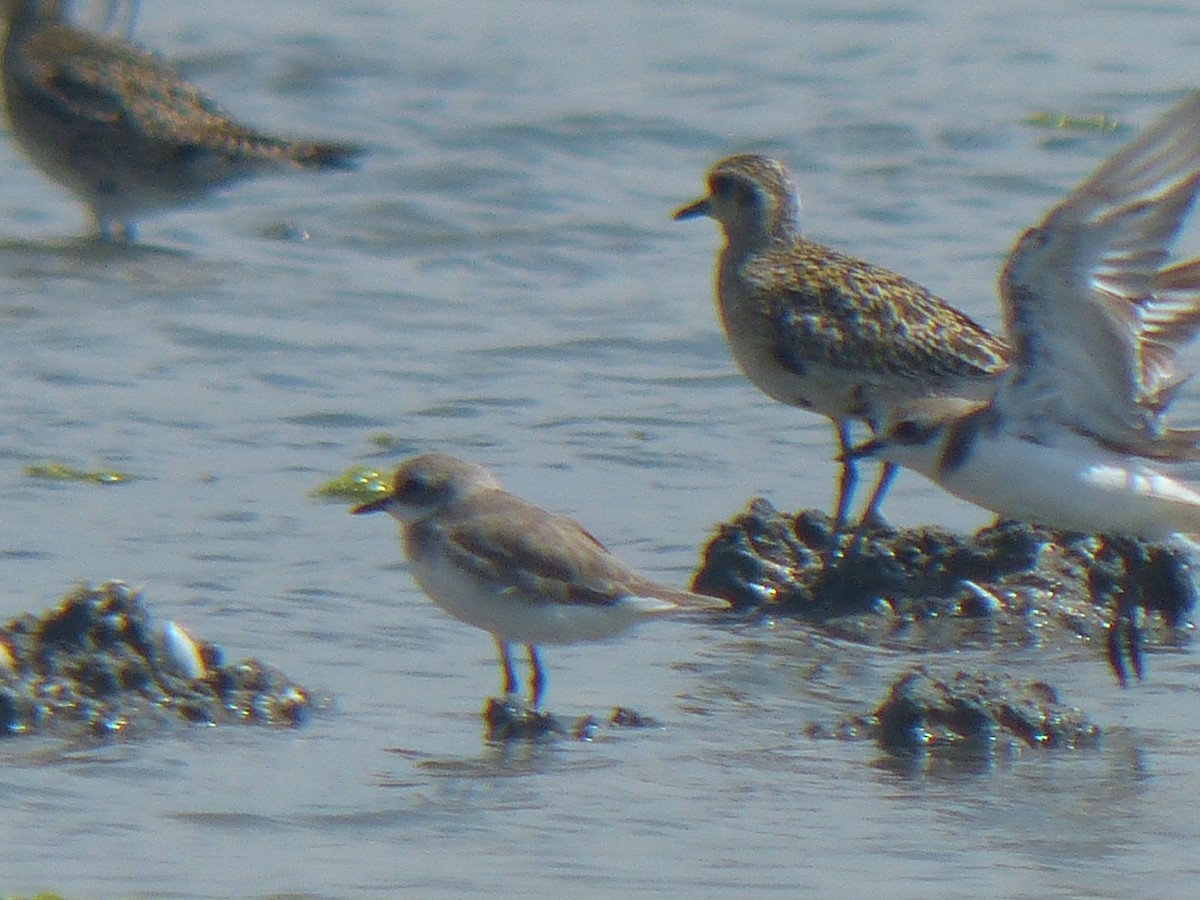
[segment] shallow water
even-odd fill
[[[712,222],[671,223],[669,211],[700,193],[702,169],[728,151],[765,150],[794,166],[812,235],[917,278],[994,327],[994,271],[1013,238],[1128,135],[1029,128],[1021,119],[1043,108],[1143,125],[1189,88],[1200,25],[1190,4],[1102,3],[1057,13],[1040,3],[653,3],[239,3],[222,0],[201,7],[143,3],[136,32],[247,121],[364,143],[371,152],[359,174],[260,179],[142,224],[139,246],[106,248],[83,241],[80,208],[0,142],[0,505],[6,511],[0,551],[8,586],[0,617],[51,605],[77,580],[117,577],[144,588],[150,609],[241,656],[254,654],[337,699],[336,711],[295,732],[218,729],[86,747],[33,738],[1,744],[0,893],[50,888],[72,896],[320,896],[616,894],[1086,897],[1187,896],[1194,885],[1200,779],[1200,670],[1193,651],[1152,654],[1145,685],[1118,690],[1098,649],[968,651],[921,658],[931,666],[1004,669],[1050,682],[1105,729],[1101,750],[999,758],[978,771],[896,768],[872,744],[812,738],[809,728],[870,710],[915,656],[830,641],[795,623],[658,622],[617,643],[548,649],[549,707],[567,718],[629,705],[663,723],[655,730],[603,729],[594,743],[498,748],[483,743],[478,708],[498,686],[490,638],[446,618],[412,587],[387,520],[357,520],[308,492],[354,463],[386,468],[411,451],[445,449],[491,465],[513,491],[579,518],[631,564],[668,582],[685,583],[710,530],[758,493],[785,509],[829,505],[834,471],[829,424],[763,398],[733,370],[711,311]],[[905,474],[884,507],[893,521],[972,527],[987,517]],[[126,486],[61,485],[24,478],[24,466],[49,459],[136,474]],[[1180,420],[1200,419],[1194,387],[1178,404]]]

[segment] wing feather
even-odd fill
[[[428,530],[427,534],[413,536],[413,541],[436,543],[454,564],[471,571],[488,584],[499,584],[509,594],[530,604],[553,602],[606,607],[637,596],[664,602],[645,609],[646,614],[664,614],[678,608],[714,610],[730,607],[725,600],[660,585],[625,567],[600,541],[573,519],[551,513],[506,492],[491,491],[466,498],[447,512],[446,522],[427,526],[413,525],[413,531]]]
[[[20,49],[28,75],[26,88],[37,93],[44,103],[75,119],[85,120],[97,126],[143,127],[152,138],[191,140],[197,127],[224,124],[226,117],[181,77],[175,69],[151,53],[125,43],[62,26],[45,28]],[[136,116],[132,122],[127,110],[130,102],[137,102]]]
[[[997,395],[996,406],[1035,437],[1042,426],[1056,421],[1115,445],[1146,452],[1157,440],[1182,452],[1188,433],[1167,430],[1161,416],[1185,378],[1178,370],[1176,351],[1200,329],[1200,258],[1167,267],[1169,247],[1200,190],[1200,95],[1197,91],[1175,106],[1121,151],[1104,163],[1036,226],[1019,238],[1000,277],[1000,293],[1014,354],[1013,363]]]
[[[637,578],[605,549],[601,543],[574,520],[547,512],[512,495],[495,494],[487,511],[475,510],[443,528],[446,548],[460,564],[532,603],[552,601],[596,605],[610,605],[629,595],[628,583]]]
[[[802,374],[808,365],[819,362],[834,369],[842,365],[864,379],[862,360],[869,360],[888,377],[929,384],[932,389],[974,379],[982,382],[995,376],[1006,366],[1006,343],[919,284],[896,273],[828,247],[800,238],[753,257],[739,273],[775,329],[772,344],[777,350],[780,365]]]

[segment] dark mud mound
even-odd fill
[[[80,586],[42,616],[23,614],[0,626],[0,736],[34,733],[111,735],[123,732],[140,732],[189,722],[206,724],[245,723],[292,726],[302,723],[313,706],[307,691],[275,669],[254,659],[225,664],[219,647],[195,640],[169,621],[155,628],[138,592],[117,581],[96,586]]]
[[[1025,748],[1052,749],[1080,749],[1098,746],[1101,731],[1078,709],[1061,704],[1053,687],[1041,682],[1022,682],[1004,675],[983,675],[959,672],[941,680],[919,666],[901,676],[872,716],[878,744],[890,753],[908,757],[935,755],[945,758],[988,760],[998,753],[1010,753]]]
[[[614,707],[603,722],[595,716],[585,715],[568,723],[551,713],[531,708],[517,697],[488,698],[481,713],[485,726],[485,739],[491,742],[500,743],[562,738],[579,741],[592,741],[603,728],[659,728],[659,721],[624,707]]]
[[[1140,676],[1140,648],[1144,619],[1150,624],[1146,637],[1161,644],[1177,644],[1187,636],[1180,628],[1195,604],[1196,592],[1190,557],[1181,547],[1047,530],[1015,522],[1001,522],[965,537],[939,528],[893,529],[882,525],[868,530],[857,553],[850,553],[850,537],[842,538],[842,552],[826,567],[831,521],[824,513],[808,510],[793,516],[778,512],[766,500],[757,499],[729,522],[721,525],[705,549],[692,589],[728,599],[735,608],[805,617],[833,635],[875,645],[934,650],[973,646],[1069,644],[1084,638],[1108,643],[1110,663],[1123,681],[1129,664]]]

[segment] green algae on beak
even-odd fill
[[[390,490],[389,475],[370,468],[360,466],[350,468],[339,475],[325,482],[311,492],[313,497],[334,502],[347,502],[358,504],[375,499]]]

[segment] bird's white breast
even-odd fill
[[[1177,532],[1200,533],[1200,493],[1151,465],[1149,461],[1112,452],[1079,435],[1062,431],[1053,444],[1037,444],[1003,432],[995,435],[981,434],[976,438],[962,464],[948,470],[938,470],[941,441],[919,446],[892,445],[885,457],[922,473],[955,495],[1005,516],[1054,528],[1094,533],[1109,533],[1160,539]]]
[[[625,630],[641,620],[668,612],[675,608],[674,604],[654,598],[629,596],[609,605],[571,603],[512,589],[454,564],[447,555],[432,548],[410,560],[411,573],[418,584],[434,603],[455,618],[491,633],[504,642],[534,644],[560,644],[603,639]]]

